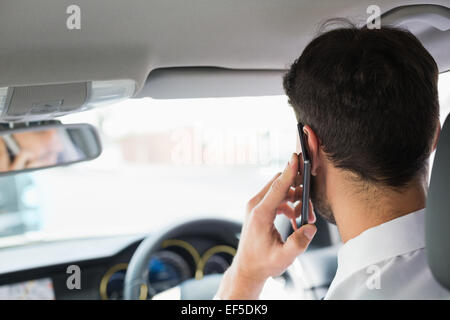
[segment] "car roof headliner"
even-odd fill
[[[320,23],[327,19],[335,17],[346,17],[355,22],[365,22],[368,15],[365,11],[372,0],[333,0],[315,1],[293,0],[197,0],[193,1],[173,0],[113,0],[103,1],[77,0],[81,10],[81,30],[67,30],[66,25],[66,11],[69,1],[51,0],[30,1],[24,0],[1,0],[0,9],[0,86],[18,86],[38,84],[63,83],[124,78],[135,79],[138,89],[142,88],[153,70],[178,67],[215,67],[242,70],[277,70],[281,73],[289,66],[315,34]],[[425,1],[409,0],[378,0],[377,5],[385,12],[402,5],[421,4]],[[448,0],[426,1],[430,4],[448,5]],[[438,62],[442,70],[450,67],[448,61]],[[236,73],[236,80],[241,77]]]

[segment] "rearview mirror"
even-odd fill
[[[46,124],[37,123],[15,128],[10,128],[3,125],[0,129],[0,175],[40,169],[71,164],[94,159],[100,155],[101,151],[101,145],[96,131],[94,127],[88,124],[74,124],[64,125],[57,121],[53,121]]]

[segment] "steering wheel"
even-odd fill
[[[148,268],[151,257],[160,249],[163,242],[168,239],[172,239],[182,237],[191,236],[203,238],[213,238],[218,239],[235,247],[238,245],[238,234],[240,233],[242,226],[240,223],[229,220],[217,219],[202,219],[200,220],[188,221],[166,229],[160,232],[155,235],[151,235],[144,239],[140,244],[132,257],[126,272],[124,287],[124,298],[127,300],[138,300],[142,295],[142,291],[145,286],[149,287],[148,276],[149,268]],[[150,295],[146,298],[152,298]]]

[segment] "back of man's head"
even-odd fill
[[[405,186],[422,171],[432,150],[432,146],[439,119],[439,107],[437,89],[438,70],[435,61],[414,35],[407,31],[393,28],[370,29],[350,26],[322,33],[305,48],[302,54],[294,63],[284,79],[284,87],[299,121],[311,127],[319,139],[323,150],[335,167],[345,169],[357,174],[363,181],[396,188]]]

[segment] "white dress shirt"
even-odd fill
[[[336,274],[324,299],[450,299],[450,292],[441,286],[433,277],[427,263],[425,243],[425,208],[387,222],[367,230],[356,237],[346,242],[338,251],[338,266]]]
[[[397,299],[450,299],[450,292],[439,284],[432,275],[427,262],[425,242],[425,208],[418,211],[411,213],[366,230],[340,247],[338,253],[338,268],[335,276],[324,299],[384,299],[388,300]],[[283,286],[273,286],[274,280],[269,278],[259,298],[266,299],[295,299],[295,297],[282,295]],[[297,292],[297,298],[302,298]],[[221,299],[217,295],[214,299]]]

